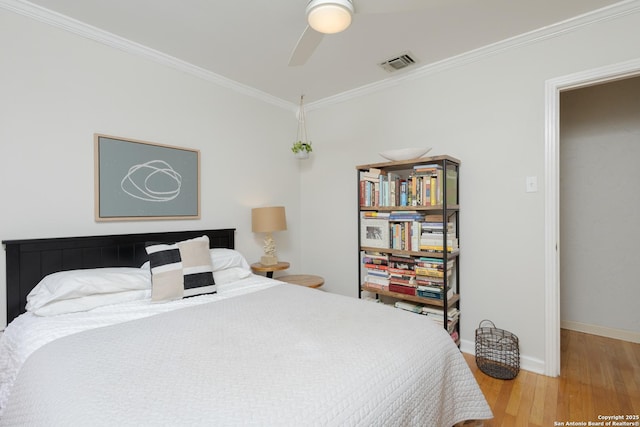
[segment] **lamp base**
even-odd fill
[[[276,256],[264,255],[261,258],[261,264],[267,266],[274,265],[278,263],[278,260]]]

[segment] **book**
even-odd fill
[[[362,265],[366,267],[366,268],[379,270],[382,269],[386,270],[388,267],[388,261],[383,258],[379,258],[370,256],[363,254],[361,258]]]
[[[415,294],[417,288],[417,284],[414,277],[408,276],[403,276],[390,274],[389,279],[389,283],[392,284],[405,286],[413,289],[412,295],[416,295]]]
[[[424,218],[424,214],[420,213],[416,211],[411,210],[409,211],[391,211],[389,215],[389,221],[422,221]]]
[[[389,266],[385,265],[375,264],[365,263],[364,265],[367,269],[372,270],[370,269],[377,270],[387,270]]]
[[[413,258],[408,256],[390,255],[388,259],[390,265],[394,268],[408,270],[413,270],[413,269],[417,261]]]
[[[432,286],[443,287],[444,285],[444,278],[431,277],[427,276],[416,275],[416,284],[419,286]],[[448,283],[447,286],[450,287],[452,283]],[[448,280],[452,277],[448,276]]]
[[[388,270],[389,274],[397,276],[404,276],[408,278],[415,277],[415,273],[416,274],[413,270],[409,269],[396,268],[392,267],[388,267]]]
[[[360,172],[360,179],[369,179],[378,180],[380,176],[388,174],[387,173],[387,172],[378,168],[374,168],[372,167],[368,169],[370,170]]]
[[[363,211],[365,212],[362,212],[361,218],[369,218],[388,219],[390,215],[390,213],[388,212],[368,211]]]
[[[386,270],[370,269],[366,269],[367,271],[367,275],[371,276],[375,276],[383,278],[388,279],[389,276],[387,271]]]
[[[421,251],[430,252],[444,252],[444,247],[441,245],[422,245],[421,243],[420,248]],[[450,246],[449,245],[446,249],[448,253],[451,253],[458,249]]]
[[[384,206],[398,206],[399,203],[396,198],[396,192],[397,194],[396,188],[400,179],[400,175],[396,173],[392,172],[388,172],[386,181],[387,181],[385,202]]]
[[[414,270],[418,271],[417,268],[426,269],[431,269],[441,271],[445,269],[444,263],[442,259],[440,262],[434,261],[417,260],[414,266]],[[447,265],[447,270],[451,270],[454,266],[454,260],[448,260]],[[422,271],[424,270],[419,270]]]
[[[415,274],[421,276],[423,276],[427,278],[443,278],[444,276],[444,271],[436,269],[429,269],[422,267],[416,267],[415,270]],[[448,273],[447,277],[451,277],[451,271],[448,271]]]
[[[446,172],[446,197],[448,205],[453,205],[458,204],[457,196],[458,192],[457,185],[458,179],[458,175],[457,170],[448,168]]]
[[[413,167],[414,171],[427,170],[433,170],[440,169],[443,167],[439,164],[435,163],[430,163],[428,164],[422,164],[414,165]]]
[[[375,251],[362,251],[362,256],[365,257],[373,258],[388,261],[389,259],[389,254],[384,253]]]
[[[370,288],[378,290],[383,290],[388,291],[388,284],[383,284],[375,282],[365,281],[364,285]]]
[[[420,241],[420,247],[425,246],[443,246],[443,239],[441,238],[421,238]],[[446,240],[446,244],[447,246],[457,248],[458,246],[458,240],[455,238],[451,238]]]
[[[438,201],[437,193],[438,185],[437,175],[433,174],[430,178],[430,190],[431,188],[430,197],[430,205],[432,206],[436,206]]]
[[[444,314],[444,310],[442,309],[430,306],[423,306],[423,313],[433,315],[434,317],[438,317],[443,318]],[[455,307],[449,307],[447,313],[448,313],[448,317],[455,318],[459,316],[459,310]]]
[[[399,206],[408,206],[408,185],[407,180],[400,180],[400,199]]]
[[[407,286],[398,284],[394,284],[390,282],[389,285],[389,291],[408,295],[412,295],[415,296],[416,294],[416,288],[414,287]]]
[[[445,228],[445,224],[442,222],[440,222],[422,221],[421,224],[422,229],[430,231],[438,231],[442,232]],[[455,224],[454,224],[450,222],[446,224],[446,226],[447,232],[454,231],[455,229]]]
[[[422,297],[434,299],[443,300],[444,298],[444,292],[441,290],[437,291],[429,290],[422,289],[419,286],[416,290],[416,295]],[[447,295],[447,299],[451,298],[454,294],[453,290],[449,289],[446,294]]]
[[[366,266],[366,264],[387,265],[388,264],[388,260],[382,258],[367,256],[365,255],[363,258],[363,262]]]
[[[369,283],[376,284],[386,286],[388,287],[389,282],[389,278],[368,274],[364,276],[364,281],[365,283]]]
[[[422,314],[422,305],[408,302],[404,301],[399,301],[394,304],[394,305],[397,309],[398,308],[416,313]]]

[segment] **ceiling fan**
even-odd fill
[[[392,13],[403,12],[425,8],[427,2],[423,0],[310,0],[306,8],[307,19],[309,24],[299,39],[290,57],[289,66],[299,66],[306,63],[322,40],[325,34],[333,34],[343,31],[349,27],[354,13],[362,14],[367,13]]]

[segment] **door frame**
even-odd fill
[[[590,86],[640,75],[640,58],[632,60],[551,79],[545,82],[545,366],[544,373],[548,376],[555,377],[560,375],[560,266],[559,211],[560,205],[559,200],[560,158],[559,154],[560,142],[559,134],[560,128],[560,92]]]

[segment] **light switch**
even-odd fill
[[[526,177],[526,192],[537,192],[538,190],[537,176],[530,176]]]

